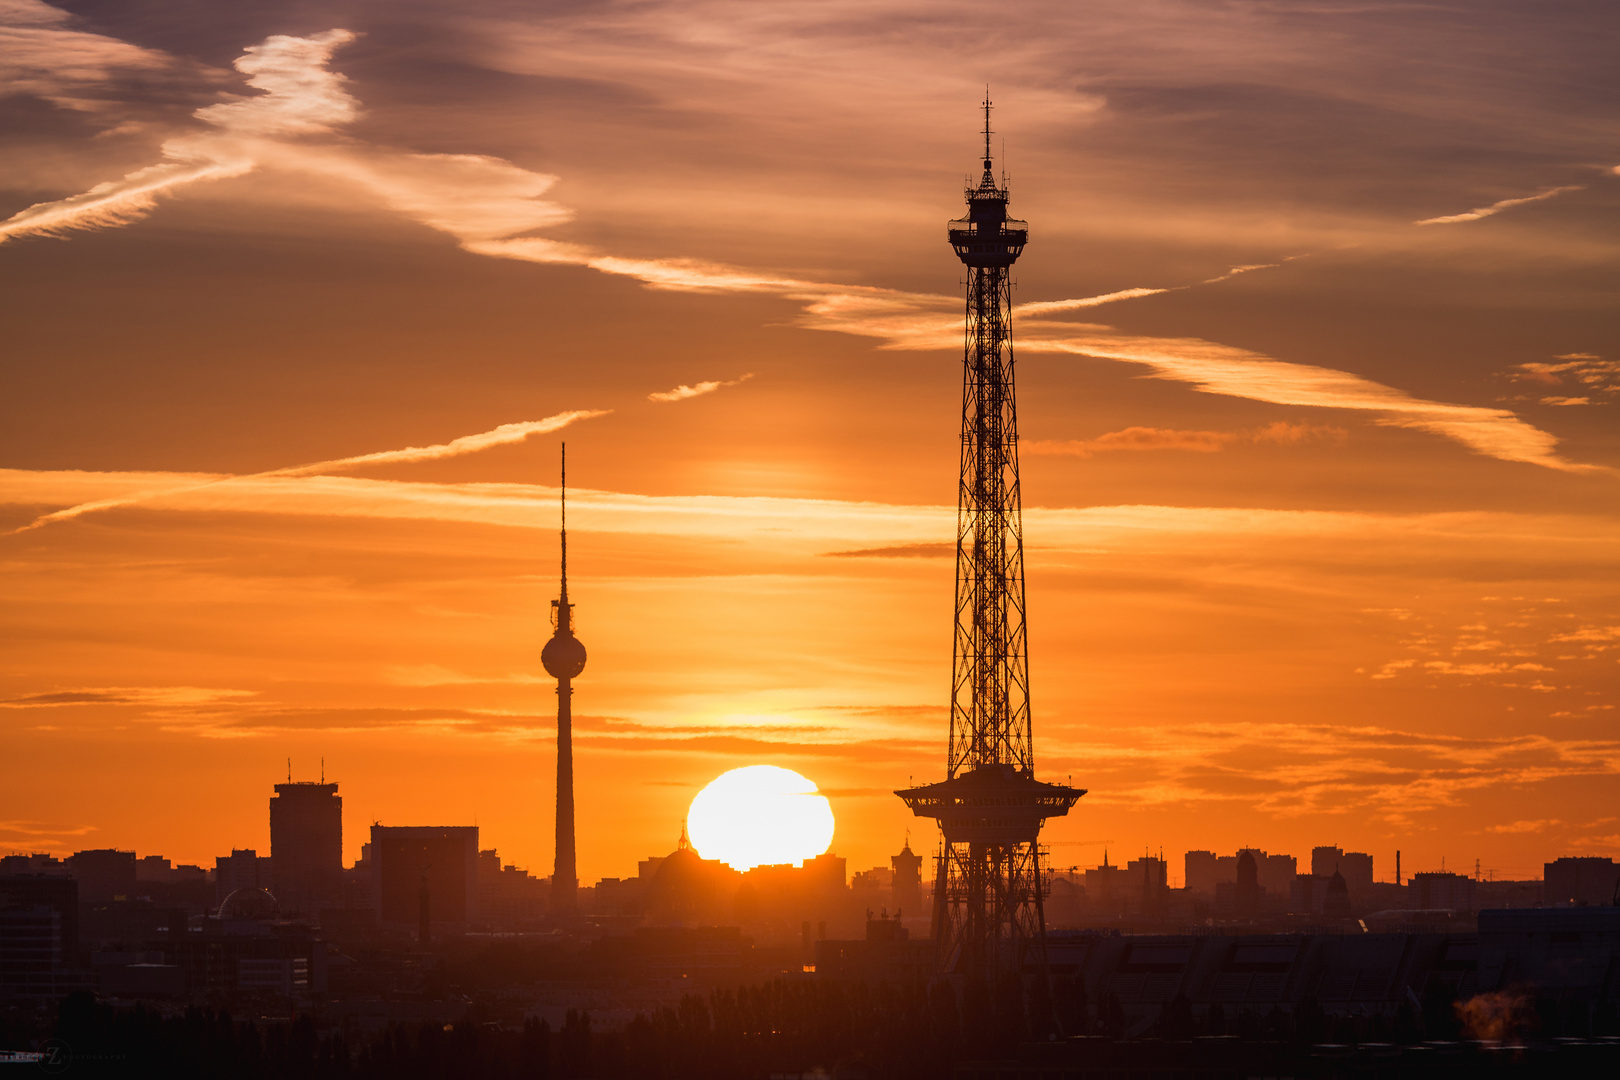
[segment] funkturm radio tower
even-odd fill
[[[581,674],[586,662],[586,649],[574,634],[573,607],[569,600],[567,576],[566,497],[566,444],[562,448],[561,483],[561,575],[559,599],[552,602],[553,635],[543,649],[541,659],[545,670],[558,681],[556,817],[556,850],[550,907],[554,915],[568,917],[577,912],[578,890],[576,857],[571,715],[572,679]]]
[[[1035,780],[1025,627],[1025,594],[1009,271],[1028,240],[1028,223],[1007,217],[1009,189],[995,180],[991,150],[990,101],[985,99],[983,176],[966,190],[967,217],[948,223],[949,240],[967,270],[952,697],[945,781],[896,792],[918,816],[936,818],[942,831],[935,886],[934,937],[940,971],[996,980],[1003,974],[1044,966],[1044,885],[1037,837],[1046,818],[1065,815],[1085,791]]]

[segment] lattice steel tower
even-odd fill
[[[1085,791],[1035,780],[1025,621],[1025,592],[1009,271],[1028,240],[1028,223],[1007,217],[1008,188],[995,180],[991,149],[990,100],[985,98],[983,177],[966,191],[967,217],[948,223],[949,240],[967,270],[967,281],[951,716],[945,781],[896,792],[918,816],[936,818],[944,835],[937,860],[933,923],[939,971],[996,979],[1005,973],[1044,969],[1044,895],[1038,834],[1045,818],[1064,815]]]
[[[561,511],[561,574],[559,599],[552,602],[553,635],[544,647],[541,658],[544,669],[558,681],[556,814],[555,821],[555,861],[551,889],[550,908],[554,915],[566,918],[578,911],[571,716],[572,679],[582,673],[586,660],[586,649],[574,634],[573,605],[569,600],[567,577],[566,502],[566,445],[562,446],[560,499]]]

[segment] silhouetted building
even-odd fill
[[[1214,852],[1205,850],[1187,851],[1184,856],[1184,887],[1192,894],[1202,896],[1214,896],[1217,891],[1217,884],[1221,881],[1220,860]]]
[[[220,902],[239,888],[270,888],[272,884],[272,860],[268,857],[259,857],[254,849],[233,849],[229,856],[215,857],[215,894]]]
[[[898,918],[867,918],[864,940],[819,940],[814,943],[814,965],[818,978],[900,986],[925,984],[932,975],[935,965],[932,942],[925,939],[913,940]]]
[[[646,886],[643,898],[644,917],[651,926],[674,926],[697,927],[757,919],[759,903],[755,898],[753,911],[737,911],[746,904],[739,902],[740,874],[719,860],[704,860],[691,846],[684,825],[676,849],[666,857],[641,864],[651,870],[651,879]]]
[[[0,857],[0,876],[21,876],[40,875],[62,877],[72,877],[72,871],[67,862],[44,853],[17,854]]]
[[[1451,872],[1426,872],[1412,875],[1408,891],[1412,907],[1416,909],[1449,909],[1457,911],[1471,911],[1477,908],[1475,897],[1477,883],[1471,878]]]
[[[1258,863],[1252,851],[1244,850],[1238,854],[1236,866],[1236,902],[1238,910],[1243,913],[1252,913],[1258,910],[1262,893],[1258,878]]]
[[[549,900],[549,882],[511,864],[503,866],[496,849],[479,851],[477,876],[479,921],[490,928],[503,931],[535,928],[544,916]],[[605,890],[600,887],[610,882],[618,884],[618,879],[604,879],[595,892],[598,908],[606,894],[611,892],[611,886]]]
[[[478,827],[392,827],[373,824],[371,831],[371,854],[374,900],[380,925],[413,931],[420,937],[423,930],[461,934],[478,916],[477,896]]]
[[[1373,859],[1370,854],[1358,852],[1346,852],[1335,846],[1320,846],[1312,849],[1311,864],[1311,875],[1329,879],[1336,872],[1342,875],[1352,896],[1360,896],[1371,890],[1374,881]]]
[[[1290,896],[1297,871],[1296,858],[1288,855],[1272,855],[1263,850],[1245,848],[1230,856],[1218,856],[1208,851],[1188,851],[1184,857],[1186,886],[1190,893],[1201,896],[1223,896],[1227,898],[1223,903],[1235,902],[1239,862],[1246,853],[1255,864],[1256,897],[1269,896],[1281,900]]]
[[[1106,848],[1103,861],[1099,866],[1085,870],[1083,876],[1085,893],[1088,903],[1095,911],[1112,912],[1122,909],[1130,890],[1129,879],[1126,871],[1116,865],[1109,865]]]
[[[269,803],[272,870],[270,888],[286,913],[308,913],[339,901],[342,890],[342,802],[336,783],[292,782],[274,785],[274,794]]]
[[[1154,910],[1162,907],[1168,898],[1168,886],[1167,865],[1162,858],[1145,856],[1141,859],[1130,861],[1127,865],[1124,877],[1139,908],[1143,910]]]
[[[908,911],[917,916],[924,915],[921,890],[921,871],[923,857],[912,852],[907,841],[901,852],[891,857],[891,899],[896,908],[903,912]]]
[[[1620,887],[1620,866],[1610,858],[1588,857],[1563,857],[1544,865],[1544,902],[1550,905],[1567,904],[1598,906],[1612,905]]]
[[[1324,892],[1322,914],[1328,919],[1342,919],[1349,918],[1351,914],[1351,904],[1348,884],[1342,873],[1336,870],[1327,880]]]
[[[77,967],[79,913],[77,880],[62,876],[30,875],[0,877],[0,997],[13,998],[51,997],[74,987],[71,980],[64,981],[64,974]]]
[[[79,882],[79,899],[81,903],[97,903],[134,895],[136,884],[136,852],[111,849],[92,849],[75,853],[66,860],[73,877]]]

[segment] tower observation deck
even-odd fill
[[[1008,217],[1009,190],[993,173],[989,99],[985,100],[983,177],[966,191],[967,215],[948,224],[948,239],[967,271],[951,718],[944,781],[896,791],[917,816],[935,818],[943,834],[936,867],[933,927],[939,971],[989,980],[993,989],[1003,975],[1045,967],[1044,897],[1039,832],[1046,818],[1064,816],[1085,791],[1035,780],[1025,621],[1025,592],[1009,271],[1028,241],[1028,223]]]

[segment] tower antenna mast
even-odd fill
[[[1038,834],[1046,818],[1064,816],[1085,791],[1035,780],[1025,624],[1025,589],[1009,271],[1028,241],[1028,223],[1008,217],[1009,188],[995,181],[989,89],[984,100],[984,169],[977,186],[966,189],[967,216],[948,223],[948,240],[967,269],[951,714],[944,781],[896,791],[917,816],[936,818],[943,833],[935,876],[934,941],[939,972],[985,980],[995,993],[1005,975],[1045,967],[1044,882]]]

